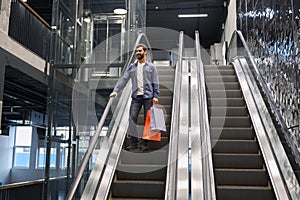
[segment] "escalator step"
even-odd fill
[[[152,152],[146,153],[138,153],[127,151],[122,151],[121,157],[120,159],[121,163],[118,164],[124,164],[143,165],[165,165],[167,164],[168,152],[165,150],[157,150]]]
[[[214,117],[214,116],[210,118],[210,126],[214,128],[215,127],[251,127],[251,120],[248,116],[244,117],[245,116],[240,116],[220,117]]]
[[[235,71],[233,70],[227,69],[229,70],[222,70],[218,71],[218,70],[205,69],[205,75],[206,77],[213,76],[222,76],[220,75],[224,76],[222,75],[227,76],[225,75],[230,76],[231,76],[235,75]]]
[[[216,185],[226,185],[247,186],[268,186],[268,175],[266,171],[265,170],[251,169],[244,169],[240,170],[234,169],[216,169],[215,172]]]
[[[143,197],[152,198],[164,198],[164,181],[137,181],[129,180],[131,181],[125,180],[127,181],[120,180],[116,180],[118,181],[115,181],[112,187],[112,195],[113,197],[132,198],[145,198]]]
[[[207,97],[210,98],[242,98],[243,95],[241,90],[240,89],[238,90],[212,90],[207,92]]]
[[[210,83],[212,82],[207,82],[206,85],[208,89],[208,91],[215,90],[239,90],[240,88],[240,86],[238,82],[224,82],[220,83],[216,82]]]
[[[204,66],[206,70],[207,69],[220,70],[224,70],[233,69],[233,66],[231,65],[206,65]]]
[[[232,76],[228,75],[229,76],[209,76],[204,80],[208,83],[215,82],[213,83],[220,82],[238,82],[238,80],[236,76]]]
[[[252,153],[257,154],[258,152],[259,147],[256,140],[212,140],[212,144],[213,152],[216,153],[235,153],[248,154]]]
[[[209,98],[207,102],[208,106],[210,107],[214,106],[212,107],[245,107],[245,102],[243,98],[226,98],[228,99],[220,98]]]
[[[257,187],[251,186],[217,186],[217,199],[220,200],[255,200],[272,200],[276,199],[272,190],[270,187],[261,187],[255,186]]]
[[[209,109],[208,111],[210,115],[211,116],[215,117],[220,116],[248,116],[248,111],[246,107],[217,107],[213,106],[215,107],[209,107]]]
[[[138,165],[119,165],[118,168],[119,171],[117,171],[117,179],[120,180],[148,180],[163,181],[165,180],[166,172],[166,165],[157,165],[153,166],[149,165],[142,165],[144,166]]]
[[[226,140],[253,140],[254,138],[254,131],[252,127],[230,127],[222,127],[220,128],[211,128],[211,138],[214,140],[219,139]]]
[[[261,155],[259,154],[233,154],[215,153],[213,154],[214,166],[216,169],[221,168],[241,169],[262,169],[263,167],[263,159]]]

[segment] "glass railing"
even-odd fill
[[[284,66],[273,56],[266,57],[265,55],[261,54],[261,55],[256,52],[255,47],[251,48],[251,42],[246,44],[249,52],[254,56],[248,54],[244,45],[240,38],[241,32],[237,31],[234,34],[230,43],[228,58],[231,59],[235,56],[244,56],[252,69],[255,73],[255,77],[257,77],[265,94],[268,98],[269,103],[277,119],[281,126],[287,140],[296,158],[296,162],[300,164],[300,153],[298,149],[300,142],[299,135],[300,111],[299,107],[300,97],[300,81],[299,77],[300,69],[293,64]],[[251,52],[252,48],[254,52]]]
[[[259,68],[255,61],[241,32],[240,31],[236,31],[233,36],[230,44],[229,55],[230,60],[234,65],[243,90],[244,91],[249,91],[245,99],[253,122],[254,127],[269,174],[276,196],[280,199],[287,199],[289,195],[293,199],[299,199],[299,185],[290,163],[278,136],[276,128],[270,114],[272,112],[278,116],[279,114],[268,90],[268,86],[262,76]],[[268,101],[263,98],[259,89],[258,85],[261,87]],[[266,104],[270,104],[271,110],[268,110]],[[282,131],[285,131],[284,126]],[[286,136],[289,133],[285,132]]]

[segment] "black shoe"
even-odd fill
[[[141,145],[141,151],[149,151],[149,147],[146,145]]]
[[[127,146],[126,149],[126,150],[130,151],[139,149],[138,148],[138,146],[136,145],[129,145],[131,146]]]

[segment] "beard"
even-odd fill
[[[144,58],[144,55],[142,54],[138,54],[137,53],[136,58],[139,60]]]

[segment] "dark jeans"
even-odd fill
[[[137,96],[137,98],[133,98],[131,104],[130,109],[129,128],[129,132],[131,144],[133,146],[137,146],[138,144],[138,138],[142,138],[143,128],[145,126],[138,127],[142,130],[137,131],[137,121],[139,113],[143,105],[144,111],[144,121],[145,123],[146,115],[147,111],[151,108],[153,102],[152,98],[150,98],[144,99],[143,96]],[[141,139],[141,145],[147,146],[147,140],[145,140]]]

